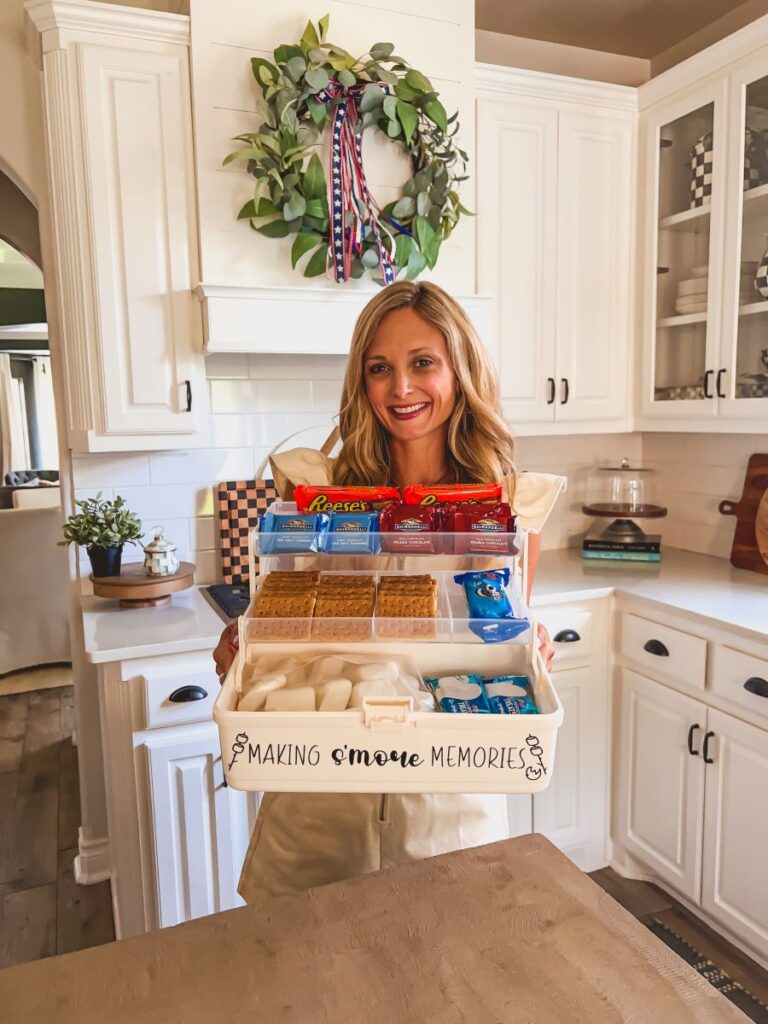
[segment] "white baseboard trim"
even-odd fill
[[[74,878],[78,885],[89,885],[111,879],[111,868],[109,840],[106,836],[95,839],[89,839],[84,836],[82,827],[78,831],[78,853],[74,861]]]

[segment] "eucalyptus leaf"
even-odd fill
[[[350,275],[352,279],[359,279],[365,274],[365,268],[361,260],[356,257],[351,260]]]
[[[416,216],[414,223],[415,231],[418,244],[422,252],[426,251],[434,236],[435,232],[424,216]]]
[[[276,205],[272,202],[270,198],[264,197],[255,201],[256,213],[257,217],[273,216],[278,215],[280,211]]]
[[[397,98],[388,94],[383,101],[383,111],[389,119],[394,120],[397,115]]]
[[[236,160],[260,160],[264,155],[263,151],[258,147],[252,146],[232,152],[223,160],[223,165],[227,165]]]
[[[378,71],[378,76],[379,80],[393,86],[399,81],[398,76],[392,72],[379,66]]]
[[[307,69],[307,62],[302,55],[290,57],[285,66],[286,74],[297,84]]]
[[[401,235],[396,236],[395,251],[395,262],[398,267],[403,267],[407,265],[414,245],[413,239],[410,235]]]
[[[436,206],[431,206],[426,216],[431,227],[437,232],[439,232],[441,227],[441,215],[440,208]]]
[[[392,213],[396,220],[401,220],[409,218],[415,213],[416,205],[412,197],[404,195],[394,206]]]
[[[305,76],[305,81],[314,94],[320,92],[329,83],[329,77],[327,71],[322,68],[316,68],[308,71]]]
[[[282,212],[284,220],[291,221],[304,216],[307,204],[305,199],[298,192],[292,191],[288,199],[283,206]]]
[[[270,62],[263,58],[253,57],[251,61],[252,72],[258,83],[262,86],[266,86],[274,84],[278,81],[279,75],[278,69]]]
[[[387,133],[389,137],[393,139],[398,137],[401,133],[402,129],[399,121],[394,120],[390,120],[387,125]]]
[[[424,270],[427,264],[424,255],[414,246],[411,251],[408,259],[405,276],[407,280],[413,280]]]
[[[304,277],[310,277],[318,276],[325,273],[328,247],[325,243],[312,255],[304,269]]]
[[[314,64],[321,64],[325,63],[327,59],[327,55],[324,49],[320,48],[312,48],[307,52],[307,57],[310,62]]]
[[[416,206],[417,212],[420,217],[427,217],[432,207],[432,203],[426,190],[418,193],[416,200]]]
[[[412,177],[403,185],[403,195],[414,199],[418,191],[415,181]]]
[[[369,51],[370,56],[376,60],[380,60],[388,58],[394,51],[394,45],[387,42],[379,42],[372,46]]]
[[[370,269],[378,266],[380,261],[378,251],[374,248],[367,248],[363,253],[361,258],[364,266]]]
[[[291,251],[291,257],[292,267],[295,269],[297,263],[301,258],[305,254],[319,245],[324,241],[321,235],[313,232],[308,232],[300,231],[295,238]]]
[[[356,77],[351,71],[346,68],[343,68],[338,72],[337,79],[340,84],[346,87],[353,87],[356,83]]]
[[[402,125],[406,142],[410,142],[418,122],[418,114],[415,107],[411,104],[400,99],[396,99],[396,106],[397,114]]]
[[[300,46],[288,44],[283,44],[274,49],[273,53],[275,60],[278,65],[286,65],[292,58],[297,56],[304,60]]]
[[[299,128],[299,121],[295,109],[291,106],[286,106],[281,115],[281,123],[293,133],[297,132]],[[286,159],[290,159],[291,153],[289,150],[285,155]]]
[[[323,198],[314,198],[307,201],[305,213],[309,216],[315,218],[322,219],[328,215],[327,199]]]
[[[365,113],[381,106],[384,101],[385,95],[382,89],[374,83],[369,83],[364,90],[360,102],[360,112]]]
[[[307,99],[307,106],[311,117],[314,123],[321,129],[324,127],[326,118],[326,105],[313,99]]]
[[[290,232],[289,224],[284,219],[277,219],[262,225],[255,228],[258,232],[270,238],[286,238]]]
[[[420,94],[412,88],[403,80],[398,80],[398,81],[394,88],[395,95],[400,99],[407,102],[411,102],[417,98]]]
[[[379,114],[379,108],[377,107],[376,109],[367,111],[363,114],[362,124],[363,130],[377,121]]]

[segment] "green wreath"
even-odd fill
[[[367,271],[378,284],[386,284],[400,274],[411,280],[436,264],[442,241],[449,237],[462,215],[470,213],[462,204],[455,186],[466,178],[467,154],[453,141],[459,126],[456,112],[450,118],[429,80],[395,53],[392,43],[377,43],[359,59],[327,40],[328,14],[315,26],[310,20],[299,43],[280,45],[273,52],[273,61],[254,57],[250,63],[261,92],[256,105],[263,122],[259,130],[234,137],[245,146],[227,155],[224,164],[243,159],[256,181],[253,198],[242,207],[237,219],[248,220],[253,229],[272,239],[295,235],[290,256],[294,269],[303,258],[303,276],[314,277],[331,270],[338,282],[360,277]],[[379,209],[368,192],[362,167],[361,135],[366,127],[375,126],[407,151],[414,169],[398,200]],[[332,128],[330,205],[326,175],[315,149],[326,126]],[[336,172],[340,162],[347,173],[340,178]]]

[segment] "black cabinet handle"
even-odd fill
[[[719,398],[725,398],[726,396],[721,389],[722,376],[726,373],[726,368],[721,368],[723,369],[718,370],[716,378],[716,393]]]
[[[176,703],[182,703],[198,701],[207,698],[208,692],[203,688],[197,685],[185,685],[175,690],[169,697],[169,701]]]
[[[561,404],[567,404],[569,397],[569,383],[567,378],[561,378],[561,382],[563,389],[563,396],[561,399]]]
[[[554,642],[561,643],[572,643],[580,641],[581,637],[576,630],[568,628],[560,631],[554,636]]]
[[[709,369],[705,371],[703,384],[704,396],[705,398],[709,399],[713,398],[713,394],[709,391],[709,382],[712,375],[714,375],[714,370]]]
[[[743,685],[744,689],[753,694],[760,697],[768,698],[768,680],[758,677],[749,677]]]
[[[695,723],[690,726],[688,733],[687,744],[688,750],[690,755],[695,756],[699,755],[699,751],[693,749],[693,737],[696,730],[700,729],[699,723]]]
[[[707,731],[704,736],[703,749],[703,757],[705,764],[710,764],[714,763],[714,760],[708,756],[708,748],[710,739],[716,735],[713,731]]]
[[[665,657],[669,656],[668,648],[660,641],[656,639],[650,639],[642,646],[645,652],[658,656]]]
[[[549,394],[549,398],[547,400],[547,404],[554,404],[556,395],[556,380],[552,377],[548,377],[547,382],[550,390]]]
[[[187,406],[186,411],[191,413],[192,407],[192,400],[191,381],[187,379],[184,383],[186,391],[186,400]]]

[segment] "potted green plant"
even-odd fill
[[[141,520],[127,508],[125,500],[119,496],[112,500],[101,500],[101,491],[93,498],[76,500],[75,504],[80,511],[70,516],[63,526],[64,540],[58,543],[65,546],[73,542],[87,549],[94,577],[116,576],[120,573],[122,550],[125,543],[135,543],[142,537],[143,531]]]

